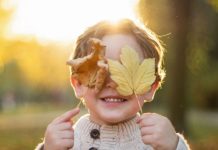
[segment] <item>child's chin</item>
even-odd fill
[[[115,125],[125,121],[121,120],[118,120],[112,119],[114,120],[108,120],[104,121],[104,124],[109,125]]]
[[[103,116],[102,115],[102,120],[104,120],[105,124],[112,125],[120,123],[125,121],[129,119],[128,117],[116,114],[112,115],[114,114],[108,114]]]

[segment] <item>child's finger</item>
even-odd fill
[[[143,119],[150,117],[152,113],[143,113],[141,116],[137,117],[136,122],[137,120],[137,124],[138,123]]]
[[[155,125],[155,119],[151,113],[146,113],[142,114],[139,118],[137,118],[136,122],[138,123],[140,127],[151,126]]]
[[[141,128],[146,127],[153,126],[156,124],[151,120],[142,119],[142,120],[139,121],[141,122],[138,122],[139,127]]]
[[[72,123],[70,122],[66,122],[59,124],[56,126],[56,130],[62,131],[63,130],[73,130],[72,125]]]
[[[143,119],[138,123],[140,128],[145,127],[154,126],[155,124],[156,123],[152,120],[147,119]]]
[[[153,134],[154,130],[153,126],[146,126],[148,127],[143,127],[140,129],[141,133],[141,136],[149,135]]]
[[[60,141],[61,145],[61,147],[66,148],[64,149],[69,149],[73,147],[74,143],[74,140],[72,139],[64,139]]]
[[[141,119],[140,116],[136,115],[136,120],[135,118],[136,123],[139,123]]]
[[[80,110],[78,109],[80,108],[75,108],[71,110],[66,112],[60,116],[56,118],[53,122],[55,124],[62,123],[63,122],[70,121],[72,117],[73,117],[78,114]]]
[[[155,145],[154,140],[154,135],[152,134],[153,135],[148,135],[142,136],[142,140],[144,144],[149,145],[150,145],[154,148],[155,148],[154,143]]]
[[[65,130],[58,133],[59,138],[64,139],[74,139],[74,131],[72,130]]]

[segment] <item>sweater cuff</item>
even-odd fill
[[[36,150],[44,150],[44,142],[40,143],[39,143],[35,149]]]
[[[177,134],[179,138],[179,139],[176,150],[190,150],[190,148],[187,142],[182,134],[178,133]]]

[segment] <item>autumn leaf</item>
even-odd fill
[[[88,51],[90,51],[90,54],[84,57],[71,60],[67,61],[67,64],[71,66],[72,73],[72,77],[76,79],[82,84],[91,88],[95,88],[96,91],[99,91],[102,87],[104,83],[104,81],[107,75],[107,70],[108,70],[106,62],[104,57],[105,51],[105,47],[100,40],[92,38],[89,42],[90,42],[90,47]]]
[[[117,90],[120,94],[124,96],[128,96],[133,94],[137,95],[138,94],[143,94],[149,90],[156,77],[155,74],[155,59],[153,58],[148,58],[143,60],[140,65],[140,60],[138,55],[136,51],[130,47],[126,46],[121,49],[121,53],[120,57],[121,63],[117,61],[109,59],[108,62],[109,67],[109,71],[111,75],[112,80],[118,85]]]

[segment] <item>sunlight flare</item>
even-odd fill
[[[17,7],[11,26],[10,31],[12,35],[28,35],[35,36],[38,38],[43,38],[53,40],[59,40],[64,41],[73,39],[77,36],[86,28],[101,20],[108,20],[114,22],[122,18],[127,18],[134,19],[134,8],[136,0],[81,0],[36,0],[18,0],[17,3]]]

